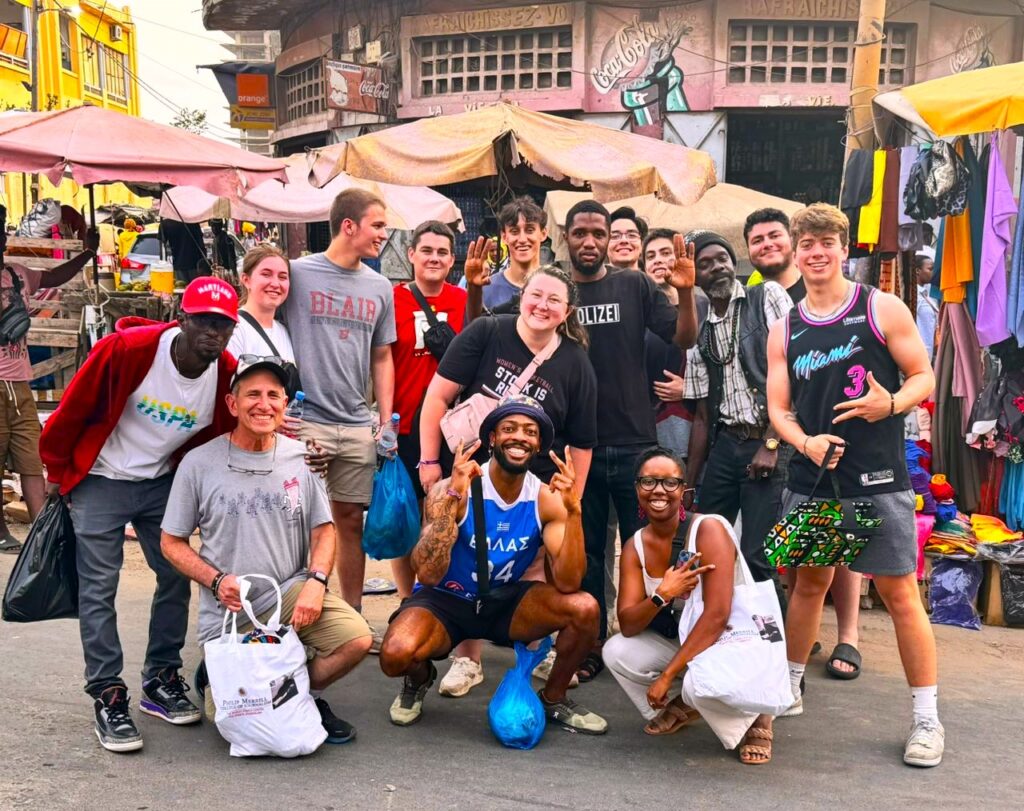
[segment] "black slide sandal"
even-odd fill
[[[861,654],[854,646],[844,643],[838,643],[833,650],[826,665],[826,671],[834,678],[842,680],[854,680],[860,675],[862,662]],[[833,660],[844,662],[852,666],[854,670],[850,672],[839,670],[832,665]]]

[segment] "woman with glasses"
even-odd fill
[[[288,258],[274,246],[263,244],[249,250],[244,256],[241,271],[241,280],[244,290],[240,305],[238,324],[228,345],[228,350],[237,358],[243,355],[277,356],[294,364],[294,352],[287,328],[276,317],[277,310],[287,299],[290,282],[290,264]]]
[[[636,494],[648,524],[622,545],[617,609],[620,631],[603,645],[603,655],[606,665],[647,722],[643,730],[654,737],[676,733],[701,715],[683,700],[681,690],[688,663],[718,640],[730,616],[737,549],[731,526],[718,515],[696,516],[687,513],[693,502],[693,489],[686,487],[681,460],[669,449],[654,447],[639,455],[635,471]],[[739,747],[741,761],[746,764],[766,763],[771,758],[772,720],[769,716],[750,717],[752,723]],[[688,636],[680,642],[678,625],[682,604],[701,581],[704,609]],[[696,553],[691,557],[687,550],[694,532]]]
[[[615,210],[610,217],[610,239],[608,247],[608,260],[613,267],[629,270],[640,270],[642,243],[648,231],[648,225],[632,208],[624,206]]]

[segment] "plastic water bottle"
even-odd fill
[[[397,450],[398,444],[398,436],[400,417],[399,413],[392,413],[390,424],[382,429],[378,440],[377,447],[378,454],[382,456],[393,456]]]
[[[285,411],[285,417],[299,420],[303,419],[305,394],[301,391],[297,391],[292,400],[288,405]]]

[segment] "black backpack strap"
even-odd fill
[[[433,309],[429,304],[424,296],[414,283],[409,283],[408,288],[416,300],[418,305],[426,315],[429,325],[433,328],[438,326],[439,322]]]
[[[254,328],[268,346],[273,355],[281,357],[280,353],[275,346],[266,332],[256,319],[249,313],[243,309],[239,309],[238,313],[240,317],[244,318],[247,323]]]
[[[670,567],[674,566],[678,558],[681,551],[686,548],[689,531],[693,521],[694,515],[692,511],[687,513],[685,517],[680,523],[672,542],[669,563]]]
[[[477,591],[476,608],[478,615],[489,593],[490,570],[486,528],[485,521],[482,479],[478,477],[471,481],[471,504],[473,512],[475,545],[476,549]]]

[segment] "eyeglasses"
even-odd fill
[[[641,237],[638,231],[633,230],[624,232],[616,231],[612,231],[610,237],[612,241],[640,241]]]
[[[649,492],[654,490],[659,483],[660,483],[666,492],[674,492],[680,488],[685,482],[682,478],[674,477],[657,478],[650,476],[642,476],[635,479],[635,483],[643,490]]]
[[[274,445],[270,468],[265,470],[259,469],[244,468],[232,464],[232,447],[234,444],[229,435],[228,440],[228,452],[227,467],[229,471],[257,476],[266,476],[273,472],[276,460],[276,452],[278,444],[276,437],[274,439]]]

